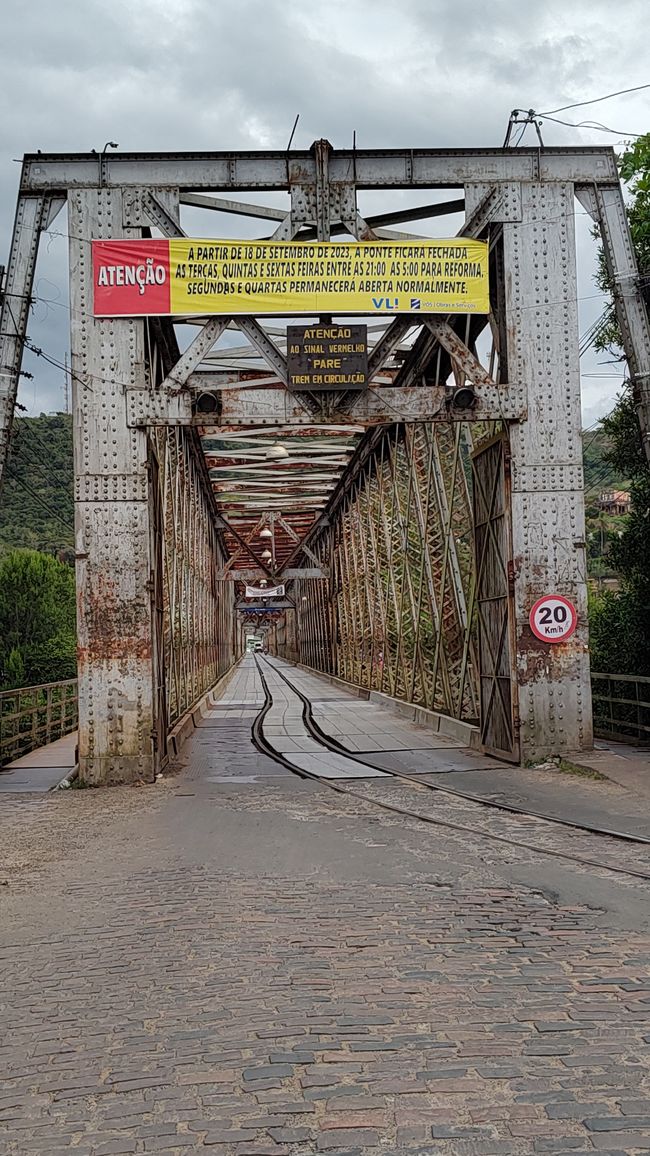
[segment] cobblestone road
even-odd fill
[[[315,1153],[420,1154],[639,1153],[650,1151],[650,945],[646,888],[572,872],[570,865],[488,853],[410,820],[375,813],[314,784],[286,778],[256,755],[256,781],[220,782],[219,758],[231,768],[251,723],[228,718],[226,749],[203,729],[195,738],[204,766],[152,788],[73,792],[51,799],[4,799],[0,827],[7,886],[0,888],[2,943],[0,1150],[12,1155],[216,1152],[219,1156],[300,1156]]]

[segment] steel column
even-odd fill
[[[2,305],[0,316],[0,486],[6,461],[11,434],[28,318],[40,231],[49,198],[42,196],[21,196],[18,200],[10,255],[1,299]]]
[[[565,183],[532,183],[522,186],[522,220],[503,224],[509,372],[527,388],[528,420],[510,425],[512,492],[513,573],[522,761],[592,748],[592,733],[588,646],[585,543],[573,186]],[[529,628],[528,617],[533,602],[544,593],[564,593],[576,604],[579,618],[578,632],[564,644],[554,645],[538,642]]]
[[[87,783],[106,783],[153,779],[156,770],[154,753],[155,707],[152,638],[151,578],[152,569],[146,433],[127,427],[126,389],[145,388],[144,321],[123,319],[95,319],[92,315],[91,237],[104,238],[139,235],[140,231],[123,226],[123,193],[117,189],[75,190],[69,194],[71,345],[75,470],[75,521],[77,572],[80,778]]]
[[[632,379],[636,407],[646,458],[650,464],[650,322],[639,284],[639,273],[620,183],[610,188],[595,188],[595,196],[605,258],[611,281],[617,318]]]

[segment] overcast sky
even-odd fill
[[[123,151],[285,147],[296,113],[301,113],[294,147],[308,147],[315,138],[326,137],[337,147],[349,147],[355,129],[358,147],[493,147],[502,145],[510,110],[516,107],[545,111],[650,81],[650,43],[647,36],[648,0],[542,0],[528,5],[515,0],[404,0],[320,0],[318,4],[284,0],[135,0],[32,0],[4,11],[0,58],[5,107],[0,123],[0,262],[7,260],[21,155],[33,151],[88,151],[114,139]],[[65,217],[60,216],[43,243],[35,294],[56,304],[37,302],[28,328],[31,339],[61,362],[67,349],[66,266]],[[570,122],[594,119],[615,130],[613,134],[546,123],[543,132],[547,144],[621,144],[628,134],[650,131],[650,89],[559,114]],[[583,413],[586,426],[610,408],[622,376],[593,353],[583,361]],[[31,357],[24,363],[36,379],[22,383],[20,399],[32,413],[62,408],[63,373]],[[577,215],[581,332],[603,309],[593,282],[594,247],[585,215]],[[523,143],[534,143],[530,127]]]

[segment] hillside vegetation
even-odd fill
[[[7,470],[0,499],[0,555],[14,548],[27,548],[42,551],[69,561],[73,561],[73,488],[72,419],[70,415],[59,413],[33,418],[19,417],[15,421]]]

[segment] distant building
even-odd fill
[[[624,515],[630,513],[630,493],[625,491],[615,490],[616,491],[601,492],[598,504],[600,509],[605,513],[612,515]]]

